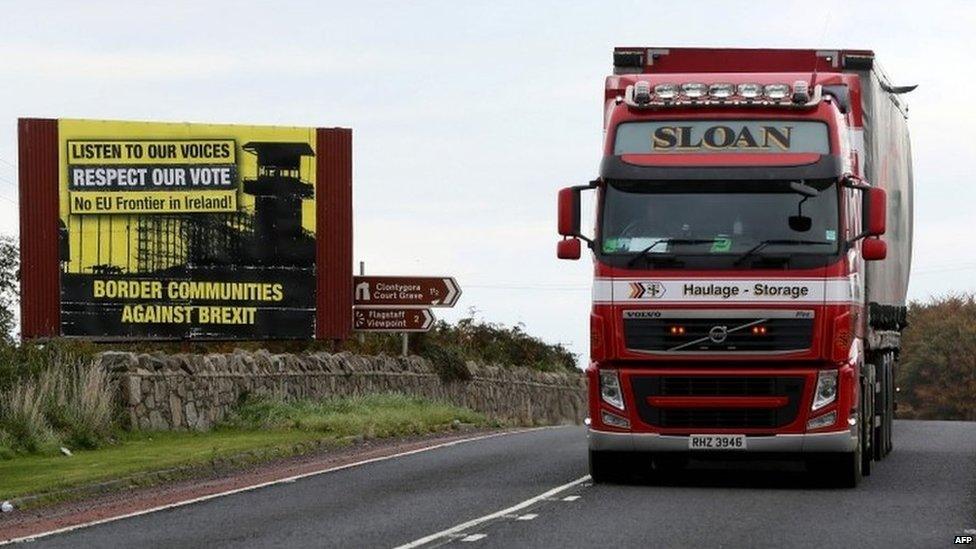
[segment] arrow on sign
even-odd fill
[[[387,306],[408,307],[453,307],[460,298],[461,290],[454,277],[371,276],[355,276],[354,281],[354,305],[360,307],[383,307]]]
[[[435,319],[430,309],[402,308],[362,308],[354,310],[354,329],[358,331],[381,332],[425,332],[430,330]]]

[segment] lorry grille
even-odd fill
[[[799,376],[633,376],[631,382],[638,413],[644,423],[660,427],[681,428],[776,428],[790,424],[796,419],[803,394],[804,378]],[[769,396],[786,396],[786,405],[775,408],[751,407],[721,408],[685,408],[655,407],[648,402],[648,398],[657,396],[701,397],[716,396],[758,397]]]
[[[740,318],[681,316],[654,318],[644,311],[624,311],[623,328],[626,345],[629,350],[669,353],[798,351],[810,349],[814,324],[812,314],[808,317],[770,317],[759,315]]]

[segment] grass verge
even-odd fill
[[[296,447],[306,448],[321,444],[342,444],[354,437],[379,438],[425,434],[451,429],[457,422],[482,426],[489,425],[484,416],[463,408],[403,395],[385,394],[360,397],[331,399],[319,402],[304,401],[288,402],[261,400],[244,403],[228,422],[217,429],[204,433],[168,432],[123,434],[115,445],[92,450],[80,451],[69,457],[36,455],[19,456],[0,461],[0,500],[54,492],[150,472],[190,466],[203,466],[246,453],[251,453],[250,463],[298,453]]]

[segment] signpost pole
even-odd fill
[[[365,273],[365,262],[360,260],[359,265],[359,275],[364,277]],[[361,345],[365,343],[365,333],[361,331],[358,335],[358,339]]]
[[[402,332],[402,356],[407,358],[408,354],[409,334],[406,332]]]

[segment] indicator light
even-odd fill
[[[766,335],[768,330],[766,326],[760,326],[754,326],[750,329],[754,335]]]
[[[633,102],[639,105],[645,105],[651,102],[651,91],[650,84],[645,81],[639,81],[634,84],[633,91]]]
[[[671,326],[669,329],[670,334],[673,335],[684,335],[686,331],[684,326]]]
[[[794,83],[793,89],[792,100],[795,103],[807,103],[810,99],[809,87],[807,81],[799,80]]]

